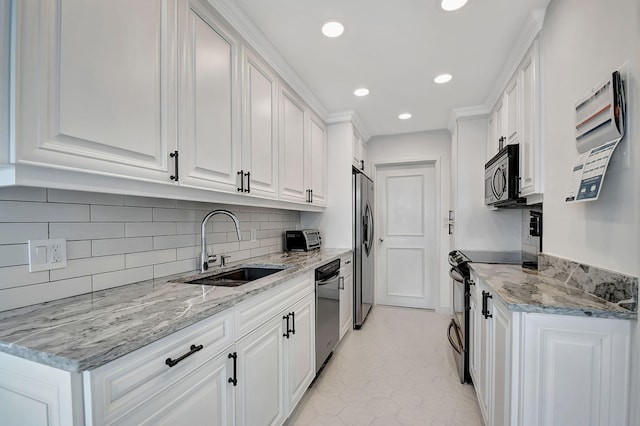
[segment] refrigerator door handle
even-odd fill
[[[363,244],[367,255],[369,255],[371,251],[372,245],[373,235],[373,220],[371,216],[372,211],[369,204],[368,200],[365,209],[365,213],[364,220],[366,223],[363,230],[364,238]]]

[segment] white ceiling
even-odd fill
[[[331,114],[353,110],[370,136],[403,133],[446,128],[450,112],[454,108],[480,105],[484,103],[530,11],[546,7],[550,0],[469,0],[466,6],[456,12],[443,12],[437,0],[234,0]],[[320,26],[329,19],[337,19],[345,25],[345,33],[340,37],[333,39],[322,36]],[[433,77],[444,72],[453,74],[453,81],[443,85],[434,84]],[[353,90],[361,86],[369,88],[371,94],[362,98],[354,97]],[[407,111],[414,116],[408,120],[398,120],[397,115]]]

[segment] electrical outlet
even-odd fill
[[[251,229],[250,232],[250,240],[251,242],[255,242],[257,237],[257,233],[256,229]]]
[[[64,268],[67,266],[66,251],[66,239],[50,239],[48,240],[28,240],[29,266],[29,271],[32,272]]]

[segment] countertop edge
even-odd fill
[[[252,297],[261,294],[327,263],[340,258],[354,250],[346,248],[325,248],[321,254],[331,253],[318,262],[313,262],[309,265],[288,268],[289,273],[272,281],[265,285],[243,292],[223,297],[218,301],[211,301],[211,307],[206,309],[191,317],[185,317],[177,323],[173,320],[172,327],[165,327],[136,340],[134,346],[130,345],[131,339],[127,339],[126,343],[114,346],[109,350],[78,360],[21,345],[17,342],[9,342],[0,340],[0,352],[16,356],[31,361],[73,373],[82,373],[99,367],[157,341],[219,313],[227,309],[233,308],[237,304]],[[129,288],[155,282],[156,284],[171,283],[178,278],[193,275],[198,272],[190,271],[183,273],[165,277],[161,279],[147,280],[124,285],[118,288]],[[245,259],[232,264],[252,265],[267,264],[259,261],[271,255]],[[44,306],[51,302],[46,302],[40,304],[29,306],[29,310],[37,310],[39,306]],[[59,299],[52,302],[56,302],[65,299]],[[86,296],[87,294],[73,297]]]
[[[637,313],[630,311],[622,311],[621,308],[601,298],[603,303],[611,305],[611,310],[589,308],[577,306],[544,306],[539,304],[524,302],[511,301],[501,293],[504,291],[492,284],[490,278],[486,276],[483,272],[474,267],[474,263],[469,263],[469,267],[483,279],[486,285],[492,289],[500,302],[510,310],[516,312],[550,314],[588,318],[616,319],[621,320],[633,320],[638,318]],[[545,285],[552,285],[559,290],[569,289],[572,291],[580,291],[586,295],[596,298],[598,297],[574,287],[567,287],[567,283],[548,277],[544,277]],[[518,265],[500,264],[491,266],[513,267]]]

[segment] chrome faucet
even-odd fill
[[[201,272],[204,272],[208,270],[208,257],[206,251],[206,233],[205,235],[206,226],[210,218],[218,214],[223,214],[228,216],[234,221],[239,242],[241,239],[241,234],[239,222],[238,218],[231,212],[226,210],[213,210],[207,214],[204,218],[202,222],[201,229],[201,249],[200,264]]]

